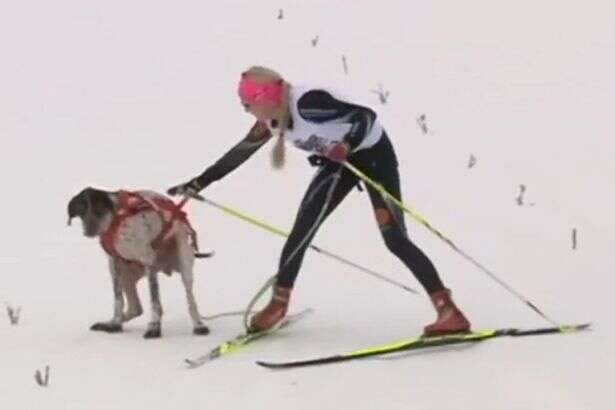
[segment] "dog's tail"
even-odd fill
[[[197,258],[206,258],[213,257],[215,254],[215,252],[213,251],[209,252],[203,253],[198,252],[194,253],[194,257]]]

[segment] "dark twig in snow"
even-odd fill
[[[520,186],[520,193],[517,198],[516,201],[518,206],[522,206],[524,205],[523,198],[524,195],[526,190],[526,186],[522,184]]]
[[[39,386],[43,387],[47,387],[49,383],[49,375],[50,367],[48,364],[45,368],[45,372],[43,376],[40,370],[36,370],[35,376],[35,380]]]
[[[424,134],[428,134],[429,131],[426,122],[426,116],[425,114],[421,114],[417,119],[417,123],[421,129]]]
[[[386,104],[388,99],[389,93],[389,91],[385,91],[381,83],[379,85],[377,90],[370,90],[372,93],[376,93],[379,97],[380,100],[382,104]]]
[[[8,317],[9,315],[10,323],[13,325],[17,325],[19,322],[20,317],[21,307],[14,308],[12,307],[7,303],[6,302],[6,306]]]
[[[518,206],[525,206],[526,204],[524,201],[524,197],[526,190],[526,186],[522,184],[520,186],[520,193],[517,198],[516,201]],[[531,203],[527,203],[527,205],[532,206],[533,206],[536,204],[532,202]]]
[[[342,58],[343,68],[346,75],[348,75],[349,70],[348,69],[348,65],[346,56],[343,55]]]

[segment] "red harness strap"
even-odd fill
[[[141,265],[140,261],[129,260],[121,256],[116,250],[115,245],[119,229],[126,219],[136,215],[141,212],[154,210],[159,216],[163,224],[161,231],[157,237],[150,243],[154,250],[164,242],[174,223],[179,222],[184,224],[189,228],[192,241],[195,250],[198,250],[196,233],[188,221],[187,214],[180,209],[184,202],[176,204],[170,199],[160,196],[156,196],[149,198],[136,192],[123,191],[119,191],[118,198],[118,208],[114,217],[109,227],[100,237],[100,242],[104,250],[110,255],[118,258],[128,263],[134,263]]]

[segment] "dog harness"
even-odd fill
[[[114,217],[108,229],[101,235],[100,240],[101,245],[107,254],[120,259],[125,262],[143,266],[141,262],[124,258],[116,249],[115,245],[120,227],[127,219],[145,211],[156,211],[162,222],[162,227],[161,231],[158,235],[150,244],[154,250],[167,240],[170,232],[175,222],[183,223],[189,229],[193,247],[198,251],[196,232],[192,227],[188,220],[186,212],[182,211],[180,205],[176,204],[171,200],[162,196],[157,196],[149,197],[136,192],[125,191],[121,190],[118,194],[118,208]]]

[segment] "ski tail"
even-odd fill
[[[209,258],[214,256],[216,252],[212,251],[210,252],[203,253],[199,252],[194,253],[194,257],[197,258]]]
[[[203,355],[193,358],[189,358],[183,359],[187,367],[193,369],[201,366],[208,362],[216,359],[220,357],[229,355],[241,349],[254,341],[276,332],[291,325],[313,312],[312,308],[308,308],[295,314],[288,315],[275,327],[266,331],[240,334],[235,338],[222,343]]]

